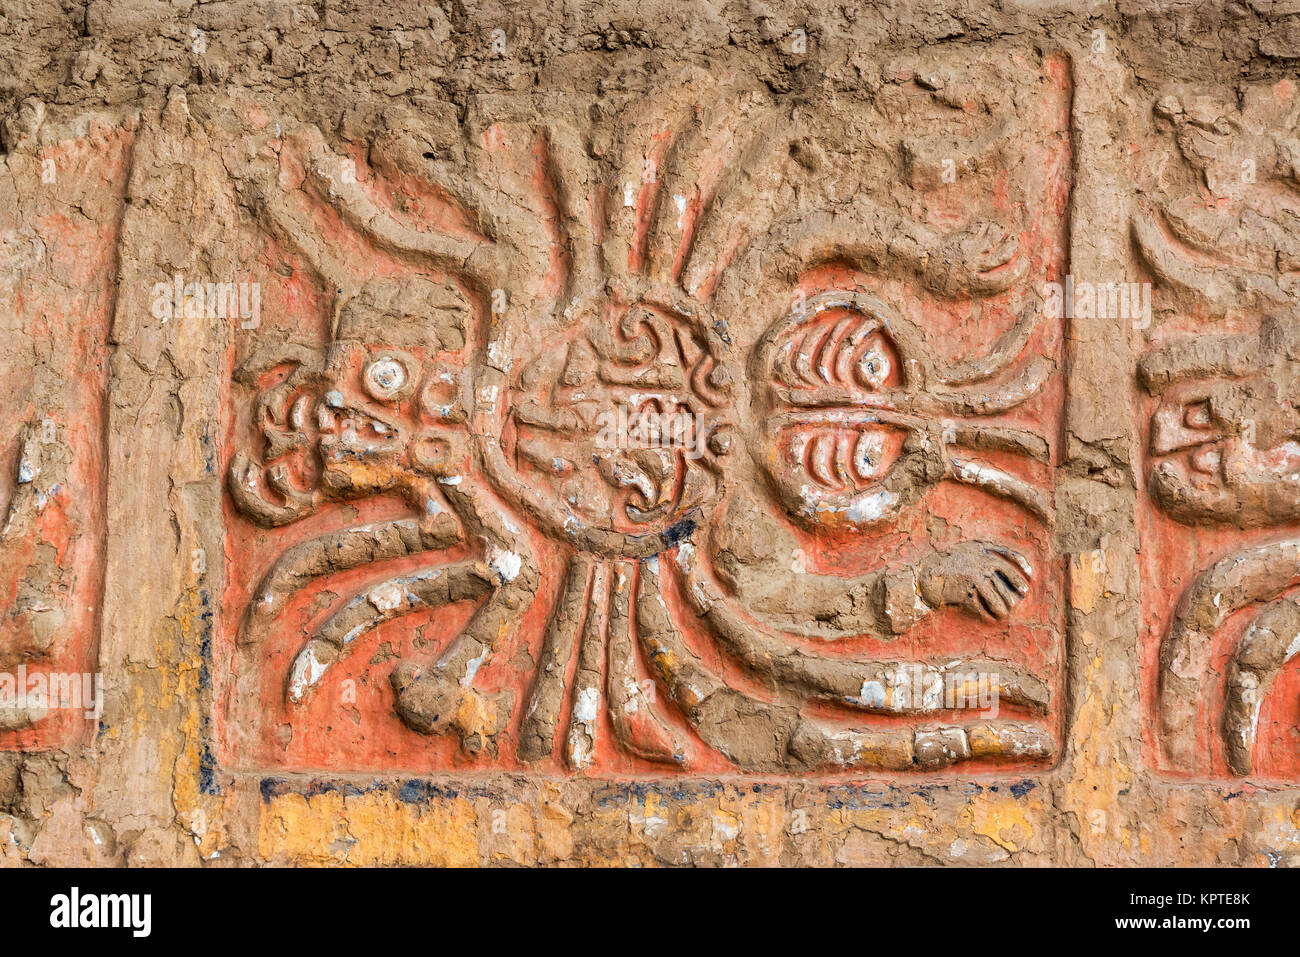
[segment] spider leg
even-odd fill
[[[643,649],[660,684],[694,730],[706,744],[742,767],[773,769],[786,764],[789,745],[801,720],[797,709],[789,705],[763,703],[727,686],[686,646],[672,619],[660,592],[660,584],[655,570],[648,565],[642,569],[637,592],[637,633]]]
[[[710,629],[728,651],[755,674],[810,695],[831,700],[871,713],[912,714],[954,709],[943,691],[950,690],[959,707],[984,708],[980,701],[995,693],[997,701],[1023,707],[1036,713],[1046,713],[1051,697],[1047,684],[1020,667],[1001,661],[974,658],[929,663],[814,656],[777,637],[755,622],[745,621],[735,605],[693,567],[685,568],[677,562],[685,592]]]
[[[664,763],[680,763],[684,761],[685,745],[656,712],[652,697],[647,695],[641,683],[636,664],[636,653],[632,635],[630,614],[634,587],[633,568],[628,562],[618,566],[609,622],[607,688],[609,713],[616,737],[626,750],[644,759]]]
[[[1208,308],[1213,316],[1221,316],[1234,307],[1246,306],[1257,308],[1294,301],[1300,293],[1292,276],[1267,273],[1220,263],[1209,265],[1198,264],[1192,255],[1181,254],[1174,241],[1166,235],[1162,217],[1149,215],[1140,211],[1134,214],[1131,225],[1134,238],[1145,260],[1155,276],[1167,285],[1190,293]]]
[[[601,702],[601,651],[604,638],[603,632],[609,617],[609,566],[602,563],[595,568],[588,613],[583,626],[579,656],[574,682],[572,710],[567,738],[567,763],[575,770],[582,770],[590,766],[593,760],[598,731]]]
[[[601,240],[602,265],[605,275],[624,280],[644,274],[650,235],[659,207],[672,201],[663,188],[661,171],[672,169],[682,136],[676,130],[666,128],[662,119],[628,113],[616,118],[612,132],[617,151],[605,173],[604,231]],[[698,89],[698,77],[668,95],[662,115],[672,116],[682,104],[682,100]]]
[[[745,138],[735,154],[740,161],[728,163],[720,174],[710,204],[702,208],[691,238],[691,244],[677,272],[680,284],[690,294],[706,301],[712,298],[722,275],[736,258],[743,255],[751,242],[769,227],[782,203],[790,198],[786,167],[790,162],[791,146],[799,135],[798,128],[788,119],[770,110]]]
[[[319,683],[331,666],[349,651],[356,639],[384,622],[420,610],[438,608],[451,603],[479,598],[491,588],[492,575],[485,563],[475,562],[434,568],[411,575],[390,578],[359,593],[320,626],[295,659],[288,677],[286,694],[291,703],[301,702]]]
[[[1014,231],[987,237],[988,248],[981,253],[962,250],[963,238],[987,236],[988,223],[975,223],[946,236],[899,212],[858,197],[853,202],[791,213],[772,225],[761,248],[746,251],[719,290],[719,299],[748,295],[773,297],[777,288],[792,288],[799,275],[810,267],[840,259],[859,269],[885,264],[917,274],[937,295],[952,299],[983,298],[1009,289],[1025,276],[1030,264]],[[685,282],[693,292],[705,278],[692,268]]]
[[[1293,539],[1234,551],[1203,572],[1181,597],[1170,629],[1161,645],[1159,695],[1160,737],[1164,754],[1175,768],[1192,769],[1196,759],[1200,709],[1207,675],[1212,673],[1212,649],[1214,636],[1231,615],[1253,603],[1272,598],[1300,581],[1300,543]]]
[[[453,726],[460,732],[465,749],[472,750],[485,742],[494,747],[495,736],[504,726],[509,708],[472,688],[480,668],[505,638],[513,632],[537,593],[541,577],[527,534],[468,477],[450,476],[439,479],[448,504],[462,517],[470,540],[482,541],[486,549],[489,591],[486,599],[434,665],[426,668],[408,660],[397,666],[390,679],[398,698],[397,710],[409,726],[424,734],[440,733]]]
[[[946,726],[926,728],[834,729],[805,718],[791,705],[759,701],[725,685],[682,641],[662,597],[657,573],[648,563],[643,565],[637,597],[638,631],[645,650],[667,692],[705,743],[746,768],[780,768],[792,765],[810,768],[907,770],[940,768],[963,760],[1007,758],[1039,760],[1051,757],[1056,747],[1049,731],[1036,725],[994,721],[968,726]]]
[[[659,203],[649,235],[646,263],[650,275],[661,283],[677,283],[694,250],[696,236],[715,209],[715,203],[739,200],[731,192],[739,178],[732,170],[753,170],[756,155],[772,146],[767,136],[779,121],[763,92],[742,81],[737,87],[722,91],[712,107],[705,107],[698,122],[682,133],[675,163],[659,171],[663,200]],[[759,131],[741,132],[752,123]]]
[[[594,226],[602,212],[597,194],[597,178],[593,163],[587,151],[580,131],[565,124],[555,124],[547,131],[545,143],[545,180],[551,192],[558,216],[559,238],[567,260],[566,303],[579,296],[593,295],[603,284],[600,266],[600,248],[596,241]]]
[[[959,482],[979,488],[993,495],[1015,502],[1046,523],[1051,524],[1053,519],[1052,503],[1049,496],[1040,489],[1002,469],[968,459],[953,457],[951,461],[951,477]]]
[[[915,411],[932,414],[991,415],[1008,411],[1026,402],[1041,392],[1055,371],[1055,363],[1046,357],[1038,356],[1028,361],[1012,377],[995,386],[974,386],[963,389],[937,389],[926,395],[918,397],[912,405]]]
[[[835,730],[810,722],[801,723],[790,745],[792,753],[807,766],[876,770],[937,770],[963,761],[990,760],[1047,761],[1055,755],[1055,743],[1048,729],[1034,724],[1004,721],[991,721],[973,725],[941,725],[915,729],[905,728],[879,730],[859,729]]]
[[[416,254],[435,266],[452,271],[460,271],[482,246],[490,246],[492,242],[481,236],[462,237],[441,232],[417,230],[398,222],[391,214],[374,202],[354,177],[349,179],[343,178],[340,160],[312,129],[313,144],[307,157],[309,176],[315,180],[349,226],[367,236],[384,249],[399,254]]]
[[[316,579],[336,572],[422,552],[448,548],[459,540],[459,530],[453,518],[445,513],[435,521],[427,523],[409,519],[355,526],[321,535],[299,543],[286,551],[263,577],[242,623],[239,639],[240,645],[248,645],[264,637],[266,629],[282,612],[293,596]]]
[[[593,561],[590,556],[579,554],[570,561],[560,602],[550,621],[520,732],[519,754],[526,761],[538,760],[552,753],[567,686],[566,677],[590,606],[587,601],[593,570]]]
[[[1283,666],[1300,652],[1300,641],[1295,640],[1300,631],[1300,605],[1295,600],[1284,599],[1266,607],[1250,626],[1233,653],[1228,672],[1223,735],[1229,765],[1236,774],[1245,776],[1251,772],[1261,709],[1272,683]]]

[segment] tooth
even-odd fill
[[[1218,472],[1221,466],[1222,456],[1220,450],[1214,447],[1205,447],[1192,454],[1191,461],[1192,468],[1197,471],[1208,475],[1212,475]]]
[[[294,429],[301,430],[304,426],[306,413],[309,400],[307,396],[301,396],[293,405],[290,412],[290,423]]]

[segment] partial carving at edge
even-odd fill
[[[1215,635],[1233,614],[1255,603],[1269,601],[1300,582],[1300,540],[1287,540],[1232,552],[1201,574],[1179,599],[1171,625],[1160,649],[1159,728],[1163,754],[1174,770],[1191,771],[1199,767],[1198,733]],[[1222,735],[1229,766],[1239,776],[1250,772],[1260,704],[1274,675],[1295,652],[1296,633],[1280,635],[1291,623],[1295,612],[1290,601],[1282,601],[1270,606],[1257,617],[1233,652]]]
[[[39,533],[47,506],[66,488],[69,452],[55,441],[54,420],[48,419],[43,423],[28,423],[20,431],[13,489],[0,528],[0,549],[20,548],[22,542]],[[43,641],[34,628],[32,643],[9,641],[14,632],[14,618],[32,623],[43,614],[58,615],[34,589],[16,583],[17,601],[0,613],[0,670],[18,662],[48,660],[53,650],[53,636]],[[0,730],[11,731],[27,728],[49,716],[48,702],[16,704],[12,696],[16,689],[12,675],[6,674],[5,698],[0,698]],[[51,548],[48,554],[34,553],[24,573],[29,582],[50,578],[57,580],[64,573]]]
[[[1291,401],[1292,390],[1300,378],[1300,308],[1292,306],[1265,317],[1256,333],[1184,337],[1146,353],[1139,363],[1139,381],[1162,401],[1152,417],[1150,454],[1157,460],[1149,476],[1150,493],[1165,511],[1180,522],[1227,524],[1243,528],[1280,524],[1300,517],[1300,414]]]
[[[1223,728],[1229,766],[1238,776],[1251,774],[1261,711],[1274,680],[1282,668],[1300,652],[1300,605],[1293,599],[1283,599],[1267,605],[1251,624],[1234,652],[1229,666]]]

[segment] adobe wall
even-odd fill
[[[1285,865],[1300,862],[1300,285],[1300,7],[1286,3],[675,3],[472,4],[34,2],[0,12],[0,513],[0,860],[7,864],[734,864]]]

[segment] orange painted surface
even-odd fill
[[[213,652],[219,762],[228,768],[417,773],[525,769],[513,747],[549,617],[561,585],[562,547],[531,535],[545,584],[519,626],[485,664],[474,686],[484,692],[512,689],[518,704],[498,755],[464,756],[454,735],[426,737],[408,729],[395,714],[388,676],[399,659],[434,660],[474,610],[472,603],[395,619],[358,638],[348,655],[332,667],[319,689],[300,706],[286,704],[284,690],[290,664],[312,630],[352,596],[397,574],[461,559],[469,553],[461,547],[444,554],[408,557],[332,575],[295,596],[266,641],[253,649],[237,649],[235,636],[252,591],[277,558],[293,544],[329,530],[410,513],[394,496],[330,507],[302,521],[272,531],[256,528],[226,501],[225,583]],[[998,540],[1026,554],[1034,568],[1031,594],[1002,626],[945,608],[896,642],[862,638],[841,643],[844,655],[875,654],[890,658],[985,655],[1022,664],[1051,683],[1054,703],[1048,721],[1060,733],[1063,688],[1064,562],[1052,556],[1049,530],[1022,509],[970,487],[944,482],[886,531],[796,532],[816,571],[847,576],[914,559],[931,550],[971,539]],[[805,276],[802,286],[810,295],[825,288],[860,289],[895,304],[924,332],[926,349],[940,362],[980,356],[1036,295],[1041,283],[1060,279],[1065,271],[1069,154],[1067,85],[1057,63],[1041,85],[1042,138],[1026,165],[1032,172],[1027,209],[1013,207],[1003,183],[994,191],[1004,212],[1025,224],[1020,240],[1030,259],[1029,275],[1013,292],[974,304],[939,302],[917,281],[883,280],[832,269]],[[324,350],[329,296],[315,286],[310,269],[298,256],[268,240],[257,261],[264,283],[262,341],[291,336]],[[1062,322],[1043,319],[1026,352],[1054,358],[1058,369],[1042,393],[1007,415],[980,418],[983,423],[1027,428],[1046,438],[1055,464],[1065,390]],[[313,212],[313,224],[341,261],[358,264],[359,277],[428,275],[354,237],[332,213]],[[601,707],[593,774],[600,776],[664,776],[665,768],[617,751],[607,711]],[[685,626],[684,640],[729,682],[761,699],[771,697],[695,627]],[[252,440],[248,390],[233,385],[226,399],[224,463]],[[447,227],[451,215],[441,196],[427,192],[394,213],[417,228]],[[692,736],[670,705],[661,712],[692,744],[692,773],[734,772],[733,765]],[[416,186],[387,181],[357,158],[357,179],[385,207],[399,191],[415,196]],[[1051,490],[1054,468],[990,452],[980,457]],[[970,197],[951,185],[929,197],[928,214],[936,225],[954,217]],[[858,727],[916,724],[916,719],[853,714]],[[831,705],[808,706],[807,713],[842,721],[849,714]],[[557,751],[533,770],[569,774]],[[681,595],[668,595],[679,622],[695,620]],[[967,762],[959,767],[962,777],[996,768]],[[503,147],[507,132],[493,127],[486,143]],[[291,268],[289,279],[272,281],[277,266]],[[559,728],[567,728],[571,703],[560,714]],[[688,207],[683,226],[692,230],[694,208]],[[537,203],[544,211],[554,200],[543,195]],[[695,544],[706,541],[707,518]],[[1005,705],[1000,717],[1018,717]]]
[[[1156,739],[1160,644],[1167,633],[1177,601],[1198,575],[1226,555],[1247,547],[1300,536],[1300,524],[1244,531],[1233,528],[1189,527],[1170,520],[1144,495],[1141,499],[1138,518],[1143,615],[1141,666],[1144,713],[1148,716],[1143,725],[1145,754],[1155,767],[1162,766]],[[1262,708],[1251,779],[1296,780],[1300,775],[1300,659],[1293,659],[1280,672]],[[1202,756],[1202,768],[1191,776],[1230,777],[1218,729],[1222,726],[1228,663],[1235,646],[1261,606],[1251,605],[1231,617],[1215,637],[1197,728],[1197,754]],[[1146,396],[1139,406],[1148,422],[1158,402]],[[1144,478],[1151,460],[1144,450],[1142,461]],[[1297,598],[1300,588],[1282,593]]]
[[[0,233],[8,237],[36,237],[44,251],[18,281],[10,307],[22,318],[45,374],[62,383],[56,398],[46,402],[33,394],[32,356],[9,344],[20,361],[0,368],[0,389],[8,399],[0,408],[0,446],[7,490],[16,472],[18,436],[26,423],[41,431],[47,419],[54,425],[56,441],[71,453],[65,481],[51,488],[39,506],[31,534],[8,541],[0,552],[0,608],[8,612],[18,595],[19,586],[37,562],[54,563],[57,584],[39,599],[49,608],[63,613],[48,654],[37,653],[32,616],[0,617],[0,669],[13,675],[21,663],[29,675],[94,673],[103,569],[105,470],[105,402],[119,225],[118,215],[74,215],[68,210],[87,195],[123,196],[133,132],[96,123],[85,137],[63,141],[39,154],[28,174],[36,185],[31,207],[0,209]],[[81,709],[62,708],[23,730],[0,733],[0,750],[35,750],[87,740],[97,726]],[[56,182],[42,183],[42,160],[55,160]]]

